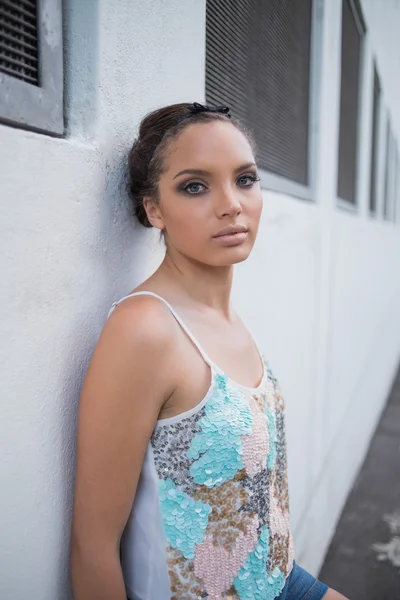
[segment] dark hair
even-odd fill
[[[143,202],[145,196],[149,196],[158,201],[158,181],[163,169],[165,152],[170,142],[178,137],[185,128],[194,123],[205,122],[216,120],[230,122],[246,135],[253,147],[252,137],[237,120],[231,119],[227,109],[210,110],[206,107],[201,110],[190,110],[195,106],[202,106],[185,103],[181,103],[168,106],[155,110],[144,117],[140,124],[138,136],[134,142],[128,157],[128,189],[133,202],[136,216],[140,223],[146,227],[152,227],[145,210]]]

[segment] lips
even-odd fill
[[[248,228],[242,225],[236,225],[234,226],[229,226],[224,228],[214,235],[213,238],[217,238],[227,236],[244,233],[248,233]]]

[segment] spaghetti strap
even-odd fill
[[[151,296],[156,298],[165,304],[180,326],[198,350],[200,354],[208,366],[212,367],[215,366],[213,361],[209,357],[193,334],[190,331],[182,319],[168,301],[161,296],[153,292],[149,291],[142,291],[129,294],[120,299],[120,300],[113,303],[109,311],[107,318],[109,318],[112,313],[117,306],[122,302],[127,299],[133,297],[146,295]]]

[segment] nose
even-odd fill
[[[220,218],[239,215],[242,211],[242,206],[237,191],[230,186],[220,189],[216,195],[215,202],[215,208],[217,217]]]

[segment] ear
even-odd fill
[[[159,204],[154,201],[151,196],[145,196],[143,199],[143,205],[146,211],[147,216],[149,221],[152,225],[154,227],[162,231],[165,227],[160,208]]]

